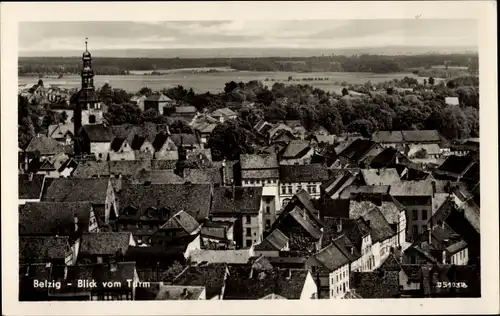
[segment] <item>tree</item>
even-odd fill
[[[230,82],[225,84],[224,91],[226,94],[231,92],[235,89],[238,88],[238,84],[236,82],[232,81]]]
[[[292,75],[291,77],[290,75],[288,78],[288,81],[292,81],[293,79]]]
[[[139,118],[139,123],[141,124],[147,122],[149,122],[157,124],[169,124],[170,121],[169,121],[168,117],[158,113],[154,108],[150,108],[142,113]]]
[[[415,158],[420,159],[424,159],[428,157],[428,154],[425,148],[422,148],[414,154]]]
[[[342,91],[342,96],[344,96],[349,95],[349,91],[345,88],[343,88]]]
[[[428,82],[431,86],[433,86],[435,82],[434,78],[433,77],[429,77]]]
[[[212,151],[212,156],[214,160],[220,160],[224,159],[233,160],[238,160],[241,154],[252,153],[251,140],[254,138],[250,131],[240,126],[240,122],[235,120],[230,120],[218,125],[212,132],[208,141],[208,146]]]
[[[350,132],[359,132],[362,136],[366,137],[370,137],[374,131],[374,125],[371,120],[363,119],[359,119],[354,121],[347,126],[347,130]]]
[[[141,116],[141,111],[139,107],[134,104],[126,103],[121,105],[117,104],[111,104],[108,108],[108,112],[104,113],[104,118],[109,125],[115,125],[128,124],[126,123],[133,124],[138,124],[140,120]]]
[[[139,94],[142,95],[149,97],[152,94],[152,90],[151,89],[147,87],[144,87],[139,90]]]
[[[174,261],[165,272],[163,272],[159,278],[161,282],[171,282],[184,270],[184,266],[178,261]]]
[[[192,128],[186,122],[182,120],[175,120],[169,127],[170,132],[176,134],[186,133],[187,134],[192,134],[193,132]]]
[[[42,87],[44,87],[44,84],[42,79],[39,79],[37,85],[37,86]]]
[[[424,79],[423,82],[424,86],[427,85],[427,79]]]

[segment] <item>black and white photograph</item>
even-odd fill
[[[485,103],[484,86],[496,88],[496,83],[483,79],[480,21],[475,15],[437,18],[418,11],[408,17],[392,18],[336,16],[331,18],[281,18],[277,10],[275,17],[257,19],[226,16],[200,19],[96,20],[92,19],[24,20],[17,22],[16,66],[17,82],[17,198],[6,211],[17,216],[16,250],[17,283],[9,286],[16,289],[18,302],[142,301],[215,300],[219,301],[300,300],[310,306],[323,302],[332,307],[354,298],[366,302],[384,299],[400,302],[422,299],[445,299],[457,298],[480,299],[495,293],[485,292],[485,259],[492,245],[484,237],[485,219],[498,226],[498,199],[490,183],[498,174],[497,166],[484,165],[483,149],[497,156],[496,141],[484,142],[485,128],[484,117],[495,116],[497,103]],[[491,179],[480,177],[480,165],[487,169]],[[496,102],[496,90],[492,90],[488,99]],[[14,173],[14,156],[8,167]]]

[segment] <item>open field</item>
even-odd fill
[[[154,90],[159,90],[180,85],[188,88],[192,88],[196,93],[213,92],[219,92],[223,90],[225,83],[232,81],[241,82],[239,81],[247,82],[253,80],[258,80],[269,86],[277,82],[282,82],[286,84],[307,84],[328,91],[340,92],[342,89],[341,82],[346,82],[349,84],[361,84],[369,81],[376,83],[390,80],[396,78],[401,79],[406,76],[419,79],[420,82],[425,78],[419,78],[415,75],[410,73],[397,73],[385,74],[363,73],[333,72],[315,72],[307,73],[279,72],[223,71],[214,73],[205,72],[189,73],[172,73],[158,76],[144,75],[112,76],[95,76],[95,83],[96,87],[100,87],[107,82],[113,87],[123,89],[129,92],[134,93],[146,86]],[[52,78],[47,78],[43,79],[45,84],[58,84],[63,87],[72,88],[78,88],[81,84],[81,79],[78,75],[64,77],[60,79]],[[36,84],[38,81],[38,77],[19,77],[19,84]],[[324,80],[303,80],[308,78],[316,78]],[[292,81],[288,80],[291,75]]]

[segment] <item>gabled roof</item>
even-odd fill
[[[313,256],[316,262],[320,264],[330,272],[332,272],[342,267],[347,264],[349,264],[349,260],[339,248],[333,243],[322,249],[317,253]]]
[[[210,114],[214,117],[226,116],[227,117],[234,116],[238,115],[235,112],[230,109],[226,107],[224,108],[218,109],[211,113],[213,114]]]
[[[103,177],[108,177],[110,174],[108,161],[86,161],[78,163],[78,164],[72,175],[75,178],[82,178]]]
[[[207,265],[189,266],[174,279],[173,284],[176,285],[199,286],[206,286],[206,299],[208,300],[222,294],[222,288],[223,290],[227,269],[227,264],[205,264]]]
[[[472,156],[457,156],[453,155],[448,157],[436,170],[435,172],[440,174],[445,173],[451,174],[457,176],[459,176],[466,172],[469,167],[476,161]]]
[[[252,169],[277,169],[279,165],[276,154],[241,154],[240,157],[241,170]]]
[[[367,225],[371,229],[370,233],[372,238],[372,243],[381,242],[396,235],[396,233],[391,227],[387,221],[384,216],[378,208],[373,208],[372,210],[364,214],[362,217]]]
[[[125,138],[119,137],[115,137],[112,141],[110,147],[110,149],[116,152],[119,151],[123,144],[126,140]]]
[[[37,263],[50,262],[54,260],[64,260],[69,250],[69,237],[65,236],[35,236],[19,236],[19,261],[24,262]]]
[[[69,134],[73,137],[74,129],[74,125],[73,121],[65,124],[54,124],[49,126],[47,135],[52,138],[62,138]]]
[[[311,164],[307,165],[281,165],[279,168],[280,177],[280,181],[284,183],[307,182],[322,182],[328,180],[329,174],[328,169],[322,164]]]
[[[168,102],[173,101],[170,98],[162,94],[151,94],[146,100],[146,101],[161,102]]]
[[[283,160],[284,159],[296,159],[300,158],[306,154],[311,150],[310,143],[309,141],[305,140],[291,140],[285,148],[281,156]]]
[[[401,181],[398,173],[395,168],[389,168],[385,169],[361,169],[361,174],[366,185],[397,185]]]
[[[339,250],[346,256],[350,263],[355,261],[361,257],[361,253],[360,252],[349,239],[346,235],[343,234],[338,237],[332,240],[332,243],[336,245]]]
[[[224,300],[251,300],[260,299],[272,294],[276,294],[289,299],[300,299],[306,279],[309,274],[308,270],[290,269],[274,269],[266,271],[252,271],[252,268],[248,266],[230,266],[224,294]]]
[[[321,187],[329,197],[338,198],[343,189],[348,186],[352,184],[356,179],[356,175],[352,172],[348,170],[341,170],[335,175],[330,179],[322,184]]]
[[[289,241],[289,238],[285,235],[278,229],[274,229],[266,238],[265,241],[269,242],[276,250],[283,250],[287,245]]]
[[[90,124],[88,125],[83,125],[82,128],[83,130],[87,136],[90,142],[109,142],[111,141],[113,137],[110,132],[109,128],[108,128],[102,124]]]
[[[63,153],[66,151],[65,146],[61,145],[59,142],[52,138],[42,135],[37,137],[33,137],[30,141],[25,150],[27,152],[39,152],[43,156],[50,155],[54,155],[59,153]]]
[[[200,224],[190,215],[184,211],[180,211],[175,214],[164,224],[160,228],[160,230],[183,229],[186,233],[191,234],[198,230],[200,228]]]
[[[392,186],[386,185],[375,185],[369,186],[365,185],[359,186],[355,185],[351,185],[346,187],[341,191],[340,196],[341,199],[347,199],[351,198],[351,196],[361,193],[362,194],[368,194],[366,195],[372,194],[381,195],[379,194],[385,195],[389,194],[391,187]]]
[[[263,188],[261,187],[218,187],[213,190],[212,214],[247,214],[254,214],[259,212]]]
[[[109,183],[109,179],[104,178],[90,179],[78,179],[72,178],[70,179],[58,178],[53,180],[42,197],[42,201],[51,202],[73,202],[88,201],[97,204],[104,204],[106,200],[107,191]]]
[[[210,208],[211,184],[205,184],[129,184],[123,186],[122,190],[118,195],[119,204],[121,209],[131,206],[138,208],[140,212],[152,207],[164,207],[176,211],[183,210],[192,216],[197,220],[202,220],[208,217]]]
[[[129,246],[132,235],[133,233],[127,232],[101,232],[97,233],[87,233],[83,234],[81,238],[80,249],[80,255],[84,256],[87,255],[115,255],[119,250],[124,256]]]
[[[18,174],[18,181],[19,199],[40,199],[43,191],[45,179],[45,175],[33,174],[34,175],[26,174]]]
[[[357,162],[369,151],[374,147],[375,143],[375,142],[372,141],[367,139],[356,139],[356,140],[352,142],[349,146],[340,152],[339,151],[338,155],[347,159],[348,159],[353,162]]]
[[[78,224],[79,230],[83,232],[88,230],[90,216],[90,212],[93,205],[89,202],[34,202],[25,204],[19,206],[19,235],[57,235],[63,235],[67,234],[70,235],[75,233],[75,214],[78,219]]]
[[[324,217],[324,225],[323,238],[326,242],[328,240],[332,241],[336,238],[344,234],[349,240],[355,246],[357,251],[361,252],[362,238],[370,234],[370,230],[363,221],[356,220],[347,218],[329,217]]]
[[[287,215],[290,216],[305,230],[315,239],[319,239],[322,236],[320,228],[316,225],[316,223],[310,220],[309,217],[305,218],[304,217],[303,213],[308,211],[304,210],[299,209],[301,208],[296,207]]]
[[[185,133],[181,134],[173,134],[169,135],[169,138],[174,142],[176,146],[185,145],[197,145],[200,143],[199,140],[195,134],[188,134]]]

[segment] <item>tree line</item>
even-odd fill
[[[93,66],[97,75],[126,75],[132,70],[179,69],[184,68],[229,67],[237,70],[248,71],[290,71],[309,72],[314,71],[318,72],[325,71],[390,73],[404,71],[409,68],[429,68],[435,65],[464,66],[477,69],[478,61],[478,54],[432,54],[409,56],[392,56],[363,54],[351,56],[336,55],[313,57],[294,57],[290,58],[278,57],[230,58],[93,58]],[[81,61],[79,57],[21,57],[19,60],[18,75],[30,74],[78,74],[81,69]]]

